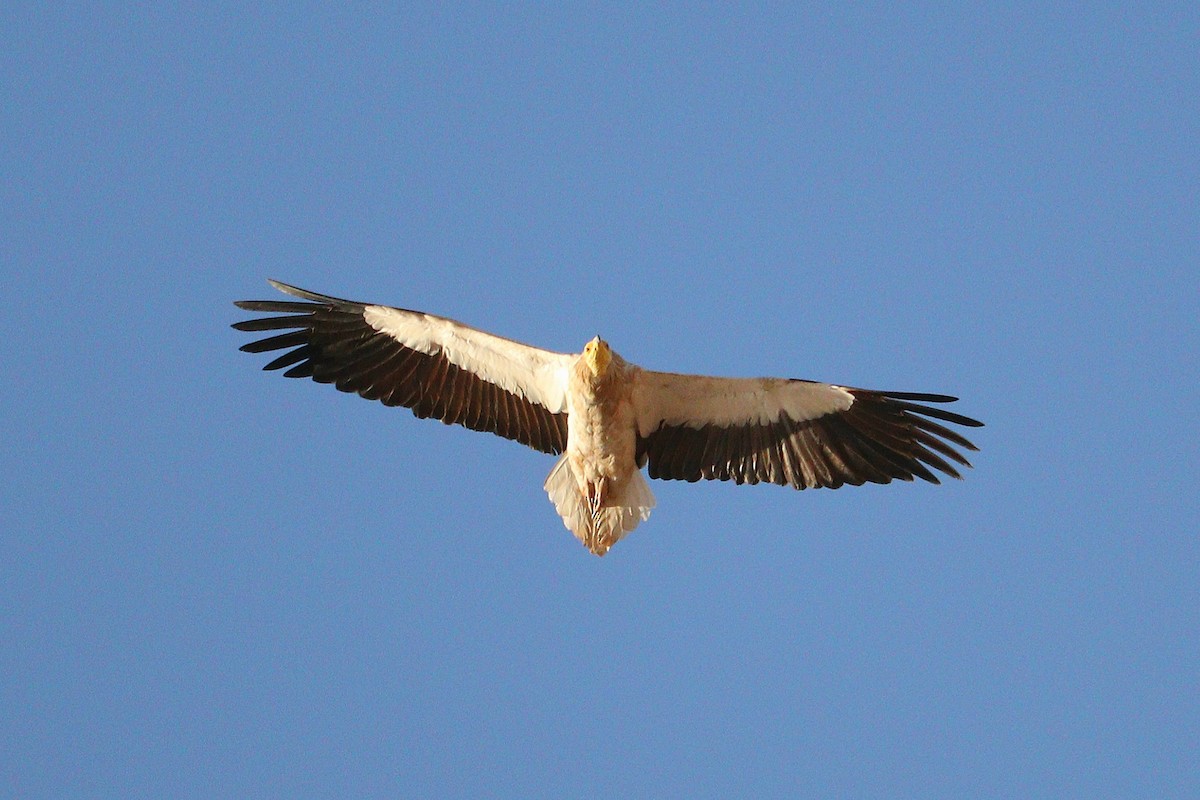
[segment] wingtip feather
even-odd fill
[[[326,302],[332,299],[328,296],[306,290],[272,279],[268,279],[268,283],[274,288],[282,293],[303,299],[319,302]]]

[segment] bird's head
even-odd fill
[[[595,377],[601,377],[605,375],[612,360],[613,354],[607,342],[596,336],[584,346],[583,357],[589,369]]]

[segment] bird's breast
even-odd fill
[[[636,430],[629,384],[615,380],[597,385],[588,380],[575,381],[569,394],[567,454],[576,468],[577,477],[584,482],[593,483],[602,479],[623,482],[636,467]]]

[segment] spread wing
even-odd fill
[[[633,398],[638,424],[639,460],[647,459],[650,478],[696,481],[702,478],[749,483],[769,482],[801,489],[920,479],[939,484],[933,469],[959,479],[955,465],[971,466],[959,450],[977,450],[965,437],[934,420],[970,427],[982,426],[979,421],[926,404],[953,402],[956,398],[943,395],[873,391],[802,380],[780,379],[732,379],[642,371],[634,378]]]
[[[240,350],[253,353],[286,350],[263,368],[269,371],[288,367],[284,377],[309,378],[384,404],[409,407],[417,417],[429,417],[515,440],[543,452],[558,454],[565,450],[567,434],[566,393],[568,367],[573,357],[536,348],[480,331],[450,319],[403,309],[359,303],[314,293],[273,281],[274,288],[305,301],[240,301],[235,304],[242,309],[272,315],[237,322],[231,327],[246,332],[287,331],[245,344]]]

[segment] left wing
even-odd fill
[[[241,346],[243,352],[287,351],[263,367],[268,371],[289,367],[284,377],[309,378],[387,405],[409,407],[417,417],[429,417],[506,437],[552,455],[565,451],[567,434],[566,374],[573,357],[530,346],[481,331],[453,320],[415,311],[343,300],[271,281],[276,289],[307,301],[239,301],[235,304],[244,310],[285,315],[254,318],[233,324],[234,329],[251,332],[288,331]]]
[[[638,426],[639,463],[648,459],[651,478],[697,481],[702,478],[749,483],[769,482],[801,489],[920,479],[940,483],[931,468],[956,478],[962,477],[950,462],[969,467],[967,459],[955,448],[978,450],[969,440],[933,420],[978,428],[982,422],[925,404],[951,402],[957,399],[946,395],[874,391],[794,379],[735,379],[666,373],[642,370],[634,377],[633,400]]]

